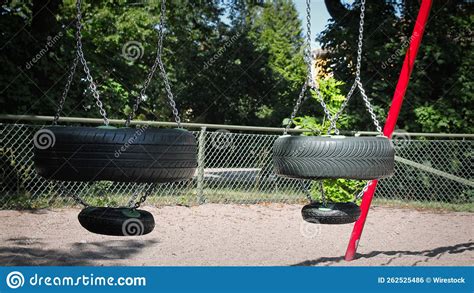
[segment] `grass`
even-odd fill
[[[474,212],[474,203],[455,203],[457,204],[451,203],[437,202],[415,201],[408,201],[388,199],[374,199],[373,204],[381,206],[395,207],[400,208],[408,208],[421,210],[440,211],[468,212]]]
[[[306,199],[301,193],[297,193],[290,190],[280,190],[278,193],[246,190],[220,189],[204,189],[204,197],[198,197],[196,188],[187,190],[182,190],[179,196],[168,194],[152,195],[147,200],[145,204],[154,206],[175,205],[191,206],[203,203],[217,203],[254,204],[270,202],[274,202],[292,204],[303,204],[308,203]],[[71,207],[73,202],[71,198],[54,197],[52,195],[32,197],[26,194],[22,194],[15,196],[10,196],[8,200],[0,200],[0,207],[4,207],[10,209],[27,209],[56,208]],[[474,203],[452,203],[398,200],[374,198],[373,205],[382,206],[437,211],[474,212]],[[100,206],[123,206],[127,204],[130,198],[129,194],[115,194],[111,196],[88,196],[86,199],[89,204]]]

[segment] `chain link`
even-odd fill
[[[138,110],[139,106],[142,101],[148,87],[156,71],[159,66],[161,75],[165,84],[165,88],[171,109],[178,127],[181,128],[181,121],[171,89],[171,87],[162,60],[164,31],[163,30],[165,24],[166,8],[166,4],[165,0],[162,0],[161,3],[160,19],[159,30],[159,35],[158,39],[156,57],[154,62],[142,87],[139,95],[136,99],[132,111],[127,118],[124,126],[129,126],[131,121],[135,115]]]
[[[132,208],[135,206],[135,202],[138,197],[138,196],[144,189],[146,185],[144,184],[143,184],[139,187],[141,188],[134,189],[133,193],[127,204],[127,207]]]
[[[323,205],[323,207],[327,207],[327,202],[324,189],[323,182],[322,180],[319,180],[319,184],[321,196],[322,201]]]
[[[295,203],[302,199],[307,202],[303,189],[298,181],[272,175],[272,146],[279,135],[248,132],[244,133],[234,132],[228,140],[219,143],[213,133],[205,132],[204,138],[208,143],[202,146],[205,151],[205,160],[210,167],[220,168],[215,171],[205,169],[211,175],[224,171],[236,176],[229,180],[225,175],[215,179],[215,184],[207,186],[202,197],[196,196],[197,180],[183,181],[171,184],[159,184],[147,201],[154,205],[187,204],[197,203],[201,198],[210,203],[247,203],[249,198],[256,202],[276,202]],[[21,124],[3,123],[0,127],[5,149],[22,157],[13,168],[4,168],[4,180],[0,190],[4,200],[0,205],[4,209],[13,208],[18,204],[17,193],[27,193],[31,195],[26,203],[33,203],[40,199],[50,200],[55,197],[61,200],[58,182],[44,179],[35,172],[26,174],[19,187],[17,170],[34,170],[32,151],[34,146],[32,142],[33,134],[42,126],[26,122]],[[459,198],[459,203],[471,203],[469,196],[459,197],[472,191],[472,187],[433,173],[404,164],[397,161],[395,166],[397,175],[380,181],[376,194],[379,199],[400,200],[416,200],[440,204],[452,202],[452,198]],[[400,131],[394,138],[393,142],[398,156],[421,164],[427,160],[433,162],[432,168],[466,179],[472,178],[472,150],[474,146],[474,140],[467,136],[461,139],[443,138],[434,139],[422,137],[418,139]],[[126,206],[132,195],[138,190],[146,190],[150,184],[133,184],[116,182],[102,191],[107,192],[109,198],[121,206]],[[71,191],[78,194],[90,204],[99,196],[96,192],[99,187],[104,185],[91,182],[63,182],[68,192],[64,198],[64,205],[76,204],[70,196]],[[254,168],[257,160],[260,171],[256,170],[257,185],[250,179],[248,172],[236,172],[232,167],[237,165],[241,168]],[[367,182],[366,180],[352,193],[351,202]],[[454,169],[451,163],[455,159],[460,167]],[[235,190],[241,191],[243,196],[235,197]],[[195,136],[200,136],[200,131],[192,131]],[[54,187],[52,194],[44,192]],[[311,191],[315,196],[316,184]],[[428,177],[431,185],[425,185]],[[271,186],[272,194],[266,194]],[[157,193],[167,195],[155,197]],[[71,91],[77,78],[74,79]],[[326,196],[329,200],[328,193],[326,188]]]
[[[322,107],[326,117],[330,120],[332,119],[332,116],[328,107],[324,100],[324,99],[319,89],[319,87],[318,83],[317,83],[313,85],[312,89],[316,92],[319,102]]]
[[[58,181],[59,185],[59,189],[61,192],[61,194],[69,194],[70,196],[76,203],[85,207],[89,207],[90,205],[83,199],[78,195],[73,192],[68,192],[64,186],[64,183],[60,181]]]
[[[337,121],[347,105],[354,92],[357,87],[355,82],[354,82],[346,98],[341,105],[340,109],[336,112],[336,114],[330,120],[330,125],[328,129],[327,134],[330,134],[333,129],[335,133],[337,135],[339,135],[339,130],[336,125],[337,123]]]
[[[360,16],[359,23],[359,29],[357,54],[356,65],[356,80],[361,78],[360,77],[361,65],[362,57],[363,39],[365,16],[365,0],[361,0]]]
[[[311,194],[311,189],[310,185],[307,184],[311,184],[311,181],[309,181],[301,179],[302,180],[298,180],[299,183],[303,190],[306,197],[311,204],[314,201]],[[355,196],[354,201],[355,202],[361,199],[370,186],[374,183],[371,179],[370,181],[367,181],[362,190]],[[324,189],[323,181],[319,179],[318,184],[320,189],[322,204],[323,202],[323,206],[327,206],[327,200]]]
[[[105,125],[109,125],[109,121],[98,91],[95,83],[90,73],[82,48],[82,36],[81,31],[82,25],[81,0],[77,0],[76,5],[77,12],[76,35],[76,40],[77,52],[72,66],[61,98],[58,104],[58,108],[55,116],[53,120],[53,125],[57,124],[61,112],[76,70],[79,61],[82,63],[90,89],[95,99],[100,112],[103,117]],[[132,114],[129,115],[125,124],[129,127],[130,121],[137,110],[146,91],[157,68],[160,67],[161,74],[165,83],[165,87],[172,110],[179,128],[181,128],[179,113],[177,109],[161,57],[162,53],[164,18],[166,9],[165,0],[161,1],[161,15],[159,33],[157,56],[153,65],[141,89],[139,97],[137,97]],[[140,207],[155,188],[157,184],[153,184],[148,189],[139,199],[136,203],[132,203],[138,194],[133,195],[129,203],[129,207],[136,209]],[[85,207],[89,206],[78,194],[70,193],[75,202]],[[66,193],[63,183],[60,181],[59,186],[62,193]]]
[[[357,82],[357,85],[364,101],[367,109],[372,119],[374,125],[375,125],[377,132],[381,135],[383,135],[382,129],[377,118],[373,108],[368,97],[367,96],[364,89],[363,88],[362,84],[359,79]]]
[[[79,56],[76,52],[76,55],[70,70],[65,87],[63,91],[61,99],[59,100],[57,110],[52,123],[53,125],[57,125],[60,116],[63,109],[66,98],[70,88],[71,82],[72,84],[73,79],[79,60]]]
[[[302,180],[298,180],[305,193],[306,198],[308,199],[310,203],[313,203],[314,201],[311,194],[311,181],[304,180],[300,179]],[[327,205],[327,201],[324,189],[323,181],[319,179],[318,183],[320,190],[322,203],[325,208]],[[307,183],[307,182],[309,182],[309,187]]]
[[[354,200],[354,202],[355,202],[363,197],[363,196],[368,189],[372,184],[373,181],[371,179],[369,182],[368,180],[364,187],[357,195]]]
[[[137,209],[145,202],[147,198],[156,188],[158,184],[159,183],[152,183],[145,192],[139,199],[139,200],[134,203],[134,201],[137,196],[139,192],[136,192],[132,197],[127,205],[129,208],[133,209]],[[72,192],[68,192],[64,186],[64,182],[58,181],[61,194],[69,194],[69,195],[76,203],[85,207],[89,207],[90,205],[83,199],[78,195]]]
[[[157,67],[159,67],[162,78],[165,84],[165,88],[171,109],[178,127],[181,128],[181,120],[176,105],[167,74],[163,64],[161,56],[163,51],[163,37],[164,33],[163,29],[165,24],[166,4],[165,0],[161,0],[161,6],[159,32],[157,55],[155,61],[148,74],[132,108],[132,113],[127,117],[125,125],[128,127],[146,93],[146,91],[156,71]],[[108,118],[99,94],[97,86],[92,77],[82,49],[82,35],[81,33],[82,23],[81,0],[77,0],[76,4],[77,12],[77,25],[76,23],[77,30],[76,34],[77,52],[79,58],[84,67],[84,71],[86,75],[86,78],[89,83],[89,87],[96,101],[96,105],[98,106],[100,113],[103,117],[105,125],[109,124]]]
[[[304,47],[304,60],[307,68],[307,72],[305,81],[303,85],[289,120],[284,130],[283,134],[286,135],[294,120],[302,104],[307,98],[305,95],[308,86],[316,92],[319,101],[324,110],[325,113],[329,120],[331,120],[331,115],[327,106],[320,92],[318,83],[313,77],[312,73],[313,69],[311,63],[312,58],[311,37],[311,11],[310,0],[306,0],[306,28],[307,30]]]
[[[310,0],[306,0],[306,21],[307,21],[306,25],[307,29],[306,44],[307,51],[305,56],[307,60],[308,72],[307,77],[309,81],[309,85],[311,89],[315,91],[318,98],[318,100],[322,107],[327,118],[331,121],[331,114],[327,105],[324,100],[319,88],[319,84],[317,80],[317,76],[312,74],[314,69],[311,64],[312,59],[311,38],[311,9]]]
[[[313,201],[311,193],[311,190],[310,185],[307,184],[311,184],[311,182],[303,179],[298,180],[298,181],[304,192],[306,197],[311,204]]]
[[[308,85],[308,78],[304,83],[301,90],[295,105],[292,113],[291,114],[290,118],[284,130],[283,134],[286,135],[287,135],[288,131],[291,126],[296,115],[301,105],[304,101],[305,99],[305,95]]]
[[[134,203],[134,201],[137,196],[139,192],[136,192],[132,197],[129,202],[127,206],[132,209],[137,209],[145,202],[147,198],[155,189],[158,184],[159,183],[152,183],[145,192],[139,199],[139,200]],[[72,192],[68,192],[64,186],[64,182],[58,181],[61,194],[69,194],[70,196],[76,203],[85,207],[89,207],[90,205],[83,199],[78,195]]]
[[[165,88],[171,109],[174,116],[175,121],[177,124],[178,128],[182,128],[181,125],[181,120],[176,105],[169,81],[168,76],[163,63],[162,59],[162,55],[163,45],[162,47],[164,32],[163,30],[165,22],[166,1],[162,0],[161,12],[162,16],[160,20],[159,35],[160,33],[159,42],[159,53],[157,56],[158,65],[160,70],[161,75],[165,85]]]
[[[313,201],[311,193],[311,189],[308,185],[306,180],[298,180],[301,186],[304,191],[306,197],[309,201],[311,204]],[[361,191],[355,196],[354,201],[355,202],[361,199],[370,186],[374,183],[371,179],[370,181],[367,181],[365,185]],[[324,189],[323,181],[319,179],[318,184],[320,189],[322,204],[323,202],[323,206],[327,206],[327,201]],[[311,184],[311,181],[309,181],[309,184]]]
[[[144,194],[143,194],[135,204],[129,204],[129,207],[133,209],[138,209],[146,200],[149,195],[154,191],[158,184],[159,183],[155,183],[151,184]]]
[[[366,0],[361,0],[359,27],[358,41],[357,48],[356,69],[355,78],[354,82],[346,98],[337,112],[331,119],[330,126],[327,133],[330,134],[333,129],[337,135],[339,131],[336,126],[337,121],[342,113],[346,107],[356,88],[358,88],[360,92],[366,106],[377,131],[382,135],[382,129],[378,120],[374,112],[372,104],[367,96],[362,84],[361,79],[361,68],[362,58],[363,42],[364,30],[365,8]]]
[[[309,77],[311,76],[312,78],[312,61],[311,34],[311,11],[310,0],[306,0],[306,27],[307,31],[306,36],[306,42],[305,46],[304,55],[305,62],[307,66],[307,75],[311,82],[309,83],[310,85],[313,83],[313,79]]]
[[[89,82],[89,87],[96,101],[96,104],[99,109],[99,111],[103,118],[105,126],[109,126],[109,121],[105,109],[104,109],[102,101],[100,100],[100,96],[98,91],[97,86],[92,77],[83,52],[82,47],[82,35],[81,33],[82,23],[81,0],[77,0],[76,4],[77,14],[77,18],[76,29],[77,27],[76,35],[77,49],[77,53],[83,66],[87,81]]]

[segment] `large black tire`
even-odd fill
[[[142,210],[134,210],[127,208],[88,207],[86,207],[79,213],[78,218],[81,225],[90,232],[98,234],[116,236],[141,236],[149,233],[154,229],[155,223],[152,213]]]
[[[359,218],[360,214],[360,207],[353,203],[328,203],[326,207],[321,203],[316,202],[305,206],[302,209],[302,215],[304,220],[311,223],[328,224],[342,224],[353,223]]]
[[[286,135],[278,138],[275,142],[273,148],[273,160],[275,173],[282,176],[293,178],[311,179],[338,178],[367,180],[376,179],[387,177],[392,175],[394,171],[394,148],[390,140],[385,137],[355,137],[333,136],[294,136]]]
[[[93,181],[108,180],[120,182],[170,182],[188,179],[193,177],[197,166],[197,143],[194,135],[186,130],[174,129],[139,128],[115,128],[67,127],[54,126],[41,129],[34,135],[34,158],[35,168],[38,174],[45,178],[66,181]]]

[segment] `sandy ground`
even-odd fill
[[[273,265],[409,265],[474,265],[474,213],[447,213],[376,207],[371,210],[358,251],[358,259],[352,262],[344,262],[343,257],[352,225],[326,226],[305,223],[301,218],[299,205],[270,204],[266,205],[229,205],[208,204],[194,207],[164,207],[160,208],[144,207],[155,215],[156,227],[152,233],[138,238],[101,236],[89,233],[81,227],[77,220],[78,209],[66,209],[23,211],[0,211],[0,265],[164,265],[168,266],[209,265],[221,266],[226,265]]]

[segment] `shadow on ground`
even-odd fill
[[[359,259],[370,258],[380,256],[388,256],[390,257],[387,262],[381,265],[389,265],[393,260],[407,256],[416,256],[425,257],[424,260],[415,261],[412,265],[413,266],[417,265],[421,263],[426,262],[431,258],[440,258],[444,254],[459,254],[468,251],[474,251],[474,242],[468,242],[449,246],[445,246],[432,249],[417,251],[400,250],[396,251],[373,251],[369,253],[365,254],[357,254],[355,259]],[[308,260],[292,265],[293,266],[304,266],[327,265],[327,266],[344,261],[344,257],[342,256],[340,257],[323,257],[312,260]]]
[[[159,242],[152,240],[112,240],[105,242],[89,242],[87,243],[77,242],[71,245],[69,249],[48,249],[42,248],[43,244],[40,238],[11,238],[5,241],[9,244],[7,247],[0,247],[0,264],[6,266],[24,266],[47,265],[64,265],[73,266],[100,265],[100,261],[106,261],[124,259],[130,258],[137,254],[146,247],[154,245]]]
[[[45,248],[41,238],[11,238],[5,241],[7,246],[0,246],[0,265],[9,266],[65,265],[76,266],[96,265],[100,265],[104,262],[111,265],[114,261],[132,258],[140,253],[145,249],[153,246],[160,242],[153,240],[134,240],[130,239],[83,243],[78,241],[67,247],[58,249],[49,249]],[[364,254],[357,254],[356,259],[367,259],[377,257],[387,261],[380,265],[389,265],[395,260],[411,256],[419,257],[410,265],[414,266],[426,263],[431,259],[440,257],[447,254],[460,254],[470,251],[474,251],[474,242],[471,241],[450,246],[444,246],[431,249],[416,251],[404,250],[382,251],[374,251]],[[310,266],[323,265],[327,266],[339,263],[344,261],[344,256],[338,257],[323,257],[294,264],[292,266]],[[140,265],[140,263],[136,263],[133,265]]]

